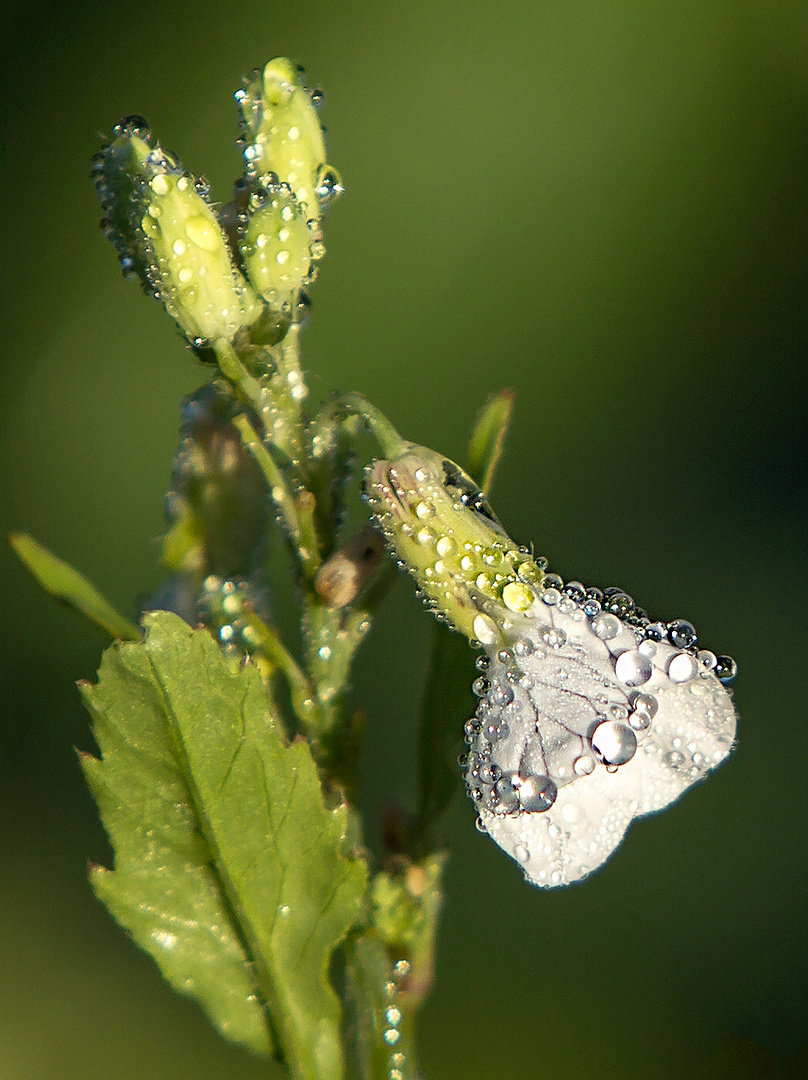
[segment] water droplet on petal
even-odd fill
[[[698,663],[696,659],[692,654],[685,652],[678,652],[671,657],[668,666],[668,675],[672,682],[677,683],[684,683],[695,677],[698,672]]]
[[[591,745],[600,758],[608,765],[618,766],[630,761],[636,751],[637,743],[636,736],[631,727],[621,721],[605,721],[598,725],[591,737]]]
[[[697,640],[697,635],[694,626],[686,620],[680,619],[668,623],[668,635],[670,640],[677,648],[684,649],[688,648],[695,644]]]
[[[497,637],[497,631],[496,626],[491,618],[483,614],[478,614],[473,621],[472,628],[475,637],[484,645],[493,643]]]
[[[555,627],[545,627],[541,633],[541,639],[544,644],[553,649],[560,649],[567,641],[567,634],[563,629]]]
[[[636,687],[644,684],[650,680],[653,670],[650,659],[637,649],[624,651],[618,657],[615,664],[615,675],[625,686]]]
[[[621,630],[621,626],[620,622],[616,616],[610,613],[602,612],[596,616],[592,623],[592,628],[596,636],[602,640],[609,640],[617,636]]]
[[[583,776],[590,775],[594,770],[597,764],[595,758],[589,754],[585,754],[576,758],[573,764],[573,769],[577,776]]]

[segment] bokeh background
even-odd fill
[[[330,154],[348,189],[327,220],[328,251],[303,345],[316,399],[336,388],[366,392],[406,435],[460,459],[477,406],[505,384],[518,390],[515,420],[493,502],[515,539],[533,543],[564,576],[623,587],[655,614],[694,620],[704,644],[739,660],[740,745],[728,765],[669,812],[636,825],[611,863],[582,887],[544,894],[523,884],[518,868],[473,828],[474,810],[459,794],[448,822],[449,863],[436,986],[422,1019],[422,1061],[428,1078],[553,1075],[557,1080],[699,1076],[718,1047],[756,1044],[721,1076],[775,1075],[774,1056],[796,1055],[808,1039],[806,639],[806,326],[808,283],[808,9],[801,0],[511,0],[307,3],[62,4],[6,2],[2,20],[2,527],[27,530],[85,571],[125,613],[160,580],[155,564],[179,398],[206,378],[158,307],[120,277],[87,177],[89,158],[119,116],[136,110],[224,199],[239,168],[232,96],[242,74],[275,55],[291,55],[325,91]],[[193,1003],[174,996],[93,899],[85,880],[86,861],[110,858],[72,751],[92,744],[72,680],[94,676],[104,636],[46,598],[3,549],[2,731],[0,757],[0,1075],[4,1080],[236,1080],[280,1074],[216,1038]],[[413,722],[426,652],[426,619],[402,579],[363,651],[354,698],[370,717],[362,771],[371,815],[390,797],[409,800]]]

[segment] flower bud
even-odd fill
[[[506,534],[479,488],[455,463],[426,448],[415,445],[393,461],[376,461],[366,472],[365,495],[378,525],[398,559],[415,577],[419,588],[436,614],[471,639],[486,645],[500,640],[505,624],[532,605],[541,586],[542,572],[526,551],[517,547]]]
[[[256,189],[249,197],[246,212],[246,222],[238,240],[244,269],[252,285],[274,310],[291,316],[295,299],[302,286],[310,284],[316,275],[317,263],[325,253],[318,219],[307,219],[295,196],[286,184]]]
[[[93,170],[99,197],[105,210],[104,227],[119,250],[124,271],[139,276],[146,290],[159,299],[193,344],[233,338],[238,330],[256,320],[263,307],[233,265],[222,228],[205,197],[205,183],[184,172],[176,159],[153,142],[144,122],[129,118],[116,127],[113,140],[96,157]]]
[[[288,184],[299,202],[303,216],[309,219],[318,217],[329,201],[343,190],[339,176],[327,163],[323,133],[311,93],[299,83],[298,72],[288,59],[278,58],[270,62],[237,92],[236,97],[242,115],[244,152],[248,179],[265,185],[271,182]]]

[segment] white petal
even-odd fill
[[[492,652],[478,712],[480,728],[471,739],[467,782],[478,806],[481,823],[497,843],[523,866],[526,878],[539,886],[550,887],[578,881],[606,861],[621,841],[632,819],[665,808],[728,756],[735,738],[736,715],[730,694],[712,672],[703,670],[692,655],[666,642],[639,642],[634,630],[620,622],[617,632],[604,639],[602,625],[592,624],[574,604],[563,611],[538,601],[525,618],[513,622],[511,650]],[[530,812],[518,806],[519,787],[526,777],[548,777],[558,788],[557,796],[548,811]]]

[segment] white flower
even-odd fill
[[[478,825],[523,867],[526,879],[544,888],[565,885],[582,879],[610,858],[633,819],[665,808],[730,755],[735,739],[736,713],[725,683],[734,677],[734,661],[697,648],[696,632],[689,622],[654,623],[619,589],[600,591],[544,573],[544,563],[510,541],[474,482],[452,462],[423,447],[411,446],[394,460],[376,462],[366,473],[366,495],[378,524],[402,565],[412,573],[432,610],[485,649],[474,689],[480,700],[475,718],[465,726],[469,751],[464,760],[466,784],[479,812]]]
[[[606,861],[619,844],[633,819],[665,808],[730,754],[735,739],[736,715],[730,695],[715,673],[716,659],[712,653],[679,647],[670,640],[696,638],[688,623],[673,623],[664,640],[654,641],[664,628],[655,628],[650,637],[584,598],[579,603],[553,586],[545,589],[525,614],[508,620],[505,645],[491,646],[484,674],[474,684],[480,700],[476,718],[466,726],[469,749],[466,779],[470,794],[478,806],[480,826],[523,867],[526,879],[545,888],[579,881]]]

